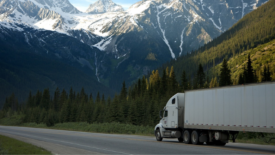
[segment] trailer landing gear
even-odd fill
[[[231,131],[228,133],[230,134],[232,138],[232,142],[235,143],[238,136],[239,132],[235,132]]]

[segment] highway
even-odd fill
[[[275,154],[275,146],[263,145],[248,144],[234,143],[230,143],[223,147],[219,146],[197,145],[199,146],[188,144],[180,143],[175,139],[164,139],[163,142],[157,142],[154,137],[130,135],[106,134],[83,132],[70,131],[58,130],[44,129],[21,127],[16,127],[0,126],[0,134],[12,137],[44,148],[50,151],[54,154],[125,154],[129,155],[140,154]]]

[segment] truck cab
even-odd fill
[[[161,123],[162,123],[164,128],[177,128],[178,126],[178,106],[176,96],[172,97],[167,103],[167,105],[166,105],[161,113],[162,119],[161,118]]]
[[[162,138],[180,138],[181,136],[181,134],[179,126],[179,111],[181,108],[179,105],[179,101],[178,94],[175,95],[169,99],[166,105],[162,111],[160,111],[160,116],[161,120],[160,120],[159,124],[156,125],[155,130],[156,137],[158,136],[160,137],[156,139],[158,140],[162,140]]]

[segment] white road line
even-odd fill
[[[93,147],[85,145],[81,145],[81,144],[74,143],[63,141],[57,140],[46,138],[39,137],[31,135],[22,134],[22,133],[11,132],[9,131],[10,132],[4,131],[0,131],[0,132],[4,132],[5,133],[17,135],[26,137],[26,138],[30,137],[35,138],[39,138],[36,140],[42,139],[46,140],[55,141],[57,142],[71,144],[76,145],[84,147],[88,147],[89,148],[101,150],[106,151],[117,153],[121,154],[132,155],[132,154],[121,152],[111,150],[104,148]]]

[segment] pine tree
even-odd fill
[[[57,107],[59,107],[58,111],[60,111],[62,108],[64,104],[68,99],[67,93],[66,93],[65,89],[63,89],[60,96],[59,101],[58,101],[60,105]]]
[[[188,90],[188,81],[186,77],[186,73],[184,70],[181,77],[181,91],[184,92],[186,90]]]
[[[92,123],[93,119],[94,104],[94,101],[92,95],[90,95],[90,97],[89,102],[87,108],[88,106],[87,111],[87,121],[90,125]]]
[[[129,102],[131,103],[128,111],[128,121],[127,122],[131,124],[136,125],[138,124],[137,116],[137,112],[136,103],[135,104],[136,100]]]
[[[109,116],[110,116],[109,118],[110,120],[108,121],[113,122],[118,122],[121,118],[122,117],[120,112],[119,109],[119,100],[117,95],[116,95],[111,103],[110,107]]]
[[[247,68],[245,70],[245,83],[254,83],[255,81],[254,75],[255,77],[254,72],[252,65],[251,58],[250,57],[250,53],[248,56]]]
[[[76,122],[77,114],[77,107],[76,103],[72,102],[74,103],[69,103],[69,110],[70,108],[69,112],[70,110],[69,117],[69,121],[72,122]]]
[[[166,95],[167,87],[167,77],[166,72],[167,71],[163,70],[162,79],[161,77],[161,82],[160,93],[164,95],[165,93]]]
[[[203,68],[201,64],[199,64],[199,68],[198,69],[196,78],[197,88],[203,88],[205,81],[205,74]]]
[[[123,84],[120,94],[120,98],[121,102],[122,100],[126,100],[127,96],[127,90],[126,85],[124,80]]]
[[[176,78],[175,72],[174,71],[174,67],[172,66],[170,71],[169,78],[169,93],[173,94],[177,93],[178,89],[178,84]]]
[[[39,106],[41,102],[42,98],[42,92],[38,91],[37,92],[35,97],[34,106]]]
[[[48,88],[44,90],[40,105],[42,107],[40,108],[45,108],[47,111],[50,107],[49,108],[50,105],[50,101],[51,103],[50,97],[50,93]]]
[[[57,87],[54,94],[53,103],[53,107],[52,108],[56,111],[57,111],[61,108],[59,107],[60,105],[59,100],[60,102],[60,92],[58,87]]]
[[[218,87],[219,85],[217,79],[217,77],[213,78],[212,77],[211,83],[210,81],[209,88],[211,88]]]
[[[267,81],[271,81],[272,79],[271,78],[271,74],[269,66],[268,66],[267,70],[267,74],[266,77]]]
[[[263,82],[267,81],[271,81],[271,75],[270,70],[268,65],[268,67],[264,66],[264,72],[262,76],[263,76],[262,80]]]
[[[70,89],[69,95],[69,99],[70,103],[72,103],[75,97],[75,94],[72,87]]]
[[[221,70],[220,68],[221,75],[220,73],[219,86],[223,86],[232,85],[230,70],[229,71],[226,59],[224,59],[222,65]]]
[[[34,107],[33,99],[32,94],[30,91],[29,94],[27,101],[27,106],[28,108],[33,107]]]
[[[238,84],[245,84],[245,79],[244,78],[245,74],[243,73],[239,75]]]

